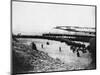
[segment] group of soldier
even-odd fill
[[[91,54],[91,58],[93,59],[93,63],[96,63],[96,42],[95,38],[91,38],[89,41],[89,45],[87,47],[83,44],[78,43],[78,44],[71,45],[70,49],[73,51],[74,54],[76,52],[77,53],[77,57],[81,57],[80,56],[79,50],[80,51],[84,53],[86,53],[88,50]],[[32,43],[32,47],[33,49],[37,49],[34,43]],[[62,52],[62,50],[60,46],[59,48],[59,52]],[[46,42],[46,45],[50,45],[50,43],[48,42]],[[41,48],[44,48],[43,44],[41,44]]]

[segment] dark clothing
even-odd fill
[[[43,49],[43,44],[41,46]]]
[[[61,47],[59,47],[59,52],[61,52]]]
[[[32,42],[32,49],[37,50],[36,46],[34,42]]]

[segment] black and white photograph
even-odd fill
[[[11,57],[12,73],[16,75],[17,74],[43,73],[58,72],[76,71],[87,70],[92,70],[96,69],[96,6],[94,5],[86,5],[76,4],[58,3],[48,2],[28,1],[12,0],[11,3],[11,25],[11,37],[12,35],[11,44],[12,44],[11,49],[12,54]]]

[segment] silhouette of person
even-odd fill
[[[41,44],[41,48],[43,48],[43,44]]]
[[[61,47],[59,47],[59,52],[61,52]]]
[[[80,57],[80,55],[78,51],[77,53],[77,57]]]
[[[79,48],[77,48],[77,57],[80,57]]]
[[[36,46],[34,42],[32,42],[32,49],[33,49],[37,50]]]

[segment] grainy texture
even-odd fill
[[[54,58],[52,57],[47,53],[43,51],[32,49],[32,46],[24,43],[19,40],[19,42],[17,42],[13,40],[13,47],[12,45],[13,49],[12,47],[13,53],[13,67],[14,73],[19,73],[34,72],[42,72],[57,71],[64,71],[73,70],[88,69],[92,69],[93,67],[94,66],[90,64],[90,65],[88,64],[87,66],[83,64],[83,65],[78,61],[77,60],[74,64],[73,62],[71,63],[66,63],[60,60],[62,59],[58,58]],[[69,62],[69,59],[65,59],[68,60]],[[22,41],[24,40],[22,39],[21,39]],[[25,40],[24,41],[25,43]]]

